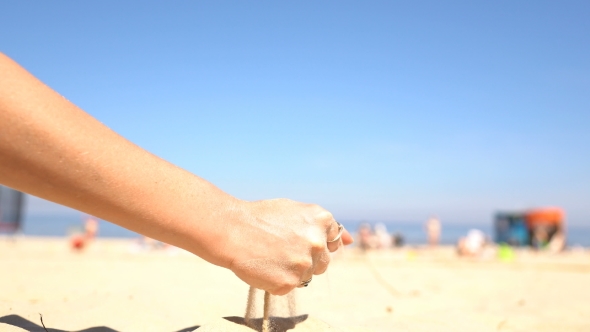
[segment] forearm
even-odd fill
[[[351,236],[340,228],[330,213],[319,206],[280,199],[251,202],[240,201],[223,192],[211,184],[145,151],[111,131],[36,79],[15,63],[0,53],[0,183],[97,216],[143,234],[188,250],[210,262],[230,269],[240,278],[252,286],[280,295],[309,282],[313,274],[321,274],[327,269],[330,258],[329,252],[337,250],[340,245],[353,242]]]
[[[215,243],[223,243],[223,221],[236,216],[239,201],[207,182],[145,151],[115,133],[40,82],[11,60],[0,54],[0,182],[23,191],[88,213],[157,239],[182,247],[217,265],[227,265],[225,258],[210,251]]]

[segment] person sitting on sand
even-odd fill
[[[475,229],[470,229],[465,237],[460,238],[457,244],[457,251],[460,256],[475,257],[479,256],[483,251],[486,243],[486,239],[485,235],[482,231]]]
[[[76,232],[71,236],[70,240],[70,244],[71,248],[75,251],[81,251],[86,248],[89,242],[95,239],[98,233],[98,220],[90,216],[85,219],[83,226],[83,232]]]
[[[308,284],[313,275],[325,272],[329,264],[330,254],[343,245],[352,243],[352,238],[329,212],[317,205],[300,203],[286,199],[274,199],[250,202],[235,198],[206,181],[149,153],[120,136],[49,88],[5,55],[0,52],[0,183],[13,188],[81,211],[166,243],[185,249],[216,265],[229,269],[249,285],[277,295],[285,294],[296,287]]]

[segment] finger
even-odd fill
[[[343,230],[343,226],[339,223],[334,220],[329,225],[326,230],[326,240],[328,243],[335,242],[333,243],[338,242],[337,239],[341,238],[341,226]]]
[[[284,284],[269,290],[265,289],[267,291],[271,294],[274,295],[282,296],[287,294],[293,290],[294,288],[299,287],[293,284]]]
[[[354,241],[354,240],[351,234],[345,229],[343,233],[341,238],[342,240],[343,245],[348,245],[353,243]]]
[[[307,286],[311,281],[314,273],[313,272],[313,268],[312,268],[302,276],[302,278],[297,286],[299,288],[307,287]]]
[[[306,287],[306,283],[311,280],[315,270],[320,266],[320,268],[324,268],[323,266],[326,260],[324,255],[327,250],[324,238],[319,234],[315,234],[319,235],[312,240],[311,251],[311,263],[309,267],[305,269],[300,281],[300,284],[296,287]],[[329,263],[329,256],[328,261]]]
[[[330,239],[333,239],[337,237],[338,237],[338,233],[334,233],[333,227],[338,229],[338,227],[337,228],[332,226],[329,232],[327,245],[330,252],[334,252],[338,250],[340,246],[346,245],[350,244],[354,242],[353,238],[347,230],[343,228],[342,234],[341,235],[339,241],[330,242],[329,238]],[[338,223],[333,223],[335,224],[338,226]]]
[[[315,261],[313,274],[317,275],[322,274],[326,271],[329,265],[331,256],[330,257],[330,253],[328,250],[324,250],[317,258]]]
[[[335,242],[331,242],[327,243],[327,248],[329,252],[333,252],[337,251],[342,244],[342,239],[339,239],[339,240]]]

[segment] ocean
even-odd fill
[[[63,215],[33,215],[25,216],[23,223],[23,231],[24,235],[35,236],[51,236],[58,237],[68,235],[72,230],[81,228],[83,219],[81,215],[71,214]],[[491,221],[487,224],[478,223],[468,224],[462,224],[442,221],[441,244],[450,245],[455,244],[460,237],[465,235],[471,229],[479,229],[493,239],[493,230]],[[418,245],[426,243],[426,237],[423,226],[424,222],[413,222],[405,221],[397,222],[392,221],[384,223],[389,233],[399,233],[403,235],[406,244],[411,245]],[[567,228],[567,242],[569,246],[577,246],[590,247],[590,225],[569,225]],[[136,233],[111,223],[101,220],[99,223],[99,237],[120,238],[135,238],[140,236]],[[359,221],[343,221],[342,223],[347,229],[353,233],[357,230],[361,222]],[[368,223],[374,226],[376,223],[370,222]]]
[[[466,235],[469,230],[474,229],[478,229],[487,235],[490,239],[494,240],[494,232],[493,225],[491,221],[487,224],[477,223],[455,223],[442,221],[442,229],[440,243],[444,245],[455,245],[458,239]],[[419,245],[428,243],[424,227],[424,221],[420,222],[411,222],[404,221],[400,222],[383,222],[389,233],[398,233],[403,236],[406,244],[411,245]],[[568,246],[577,246],[590,247],[590,225],[571,225],[567,227],[567,242]],[[357,221],[346,221],[341,223],[350,231],[355,232],[358,228],[361,222]],[[374,227],[375,222],[367,222]]]

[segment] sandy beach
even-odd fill
[[[509,262],[499,261],[493,254],[483,259],[462,259],[457,257],[451,247],[436,249],[398,249],[364,254],[353,248],[336,254],[329,270],[325,275],[315,277],[309,287],[296,291],[297,313],[301,322],[293,326],[294,331],[314,329],[333,331],[590,331],[590,252],[586,250],[553,255],[518,250],[514,260]],[[0,238],[0,323],[0,331],[42,331],[40,313],[48,331],[199,331],[212,331],[211,326],[220,326],[219,320],[229,324],[244,317],[248,287],[229,271],[212,265],[182,250],[141,251],[128,240],[98,239],[82,253],[71,252],[65,239],[25,238],[12,239]]]

